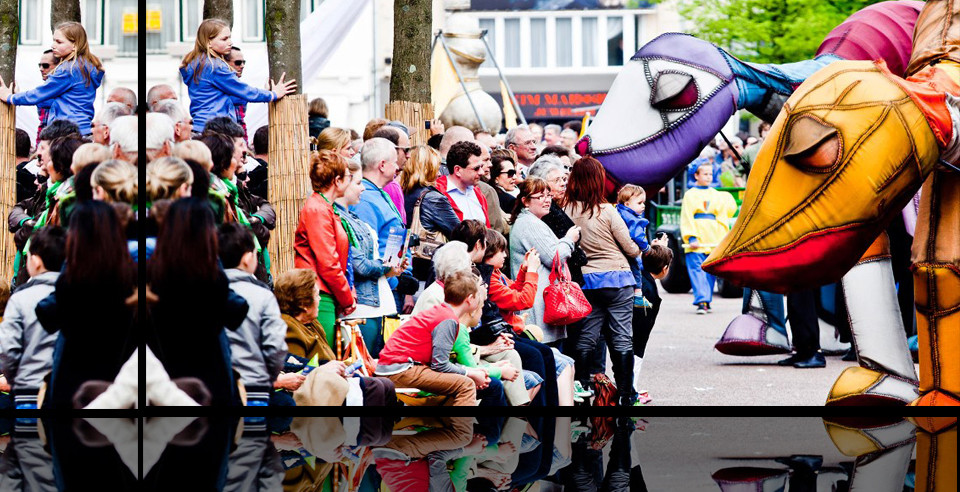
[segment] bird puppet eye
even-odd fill
[[[796,167],[816,172],[826,172],[836,166],[840,159],[842,142],[837,129],[811,116],[800,116],[791,126],[788,134],[787,143],[783,155],[786,161]]]
[[[651,97],[651,105],[655,108],[661,110],[682,110],[693,106],[699,100],[699,90],[694,77],[688,74],[676,72],[661,72],[655,79]]]

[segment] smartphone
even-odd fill
[[[429,120],[425,120],[424,127],[425,125],[425,129],[429,130],[431,127],[431,121]]]

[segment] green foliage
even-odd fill
[[[794,0],[678,0],[678,12],[693,25],[692,34],[721,46],[732,54],[744,60],[763,63],[785,63],[812,58],[826,34],[853,13],[877,1],[873,0],[830,0],[826,1]]]

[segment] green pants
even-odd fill
[[[336,310],[336,304],[333,297],[328,293],[320,292],[317,320],[323,328],[325,332],[327,342],[331,349],[336,353],[335,338]]]

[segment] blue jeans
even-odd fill
[[[704,302],[708,303],[712,302],[712,297],[715,281],[715,277],[707,273],[702,270],[702,264],[708,255],[701,253],[695,253],[691,252],[685,254],[686,265],[694,295],[694,305]]]
[[[751,295],[755,292],[759,297],[762,310],[766,317],[768,325],[786,337],[787,333],[785,322],[785,313],[784,308],[783,295],[748,288],[744,288],[743,293],[743,302],[742,313],[745,314],[749,312]]]

